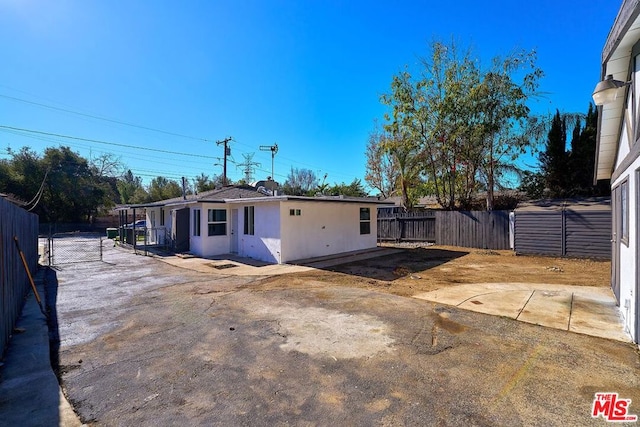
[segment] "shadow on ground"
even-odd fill
[[[322,269],[328,271],[337,272],[372,279],[384,281],[392,281],[409,275],[436,267],[470,253],[466,251],[460,251],[428,248],[414,248],[412,249],[405,249],[400,252],[388,256],[371,258],[344,264],[323,268]]]
[[[49,340],[50,358],[52,368],[58,379],[60,379],[59,366],[59,358],[60,340],[58,323],[57,308],[58,280],[56,271],[52,268],[44,268],[45,309],[47,313],[48,317]]]

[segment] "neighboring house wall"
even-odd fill
[[[377,206],[372,204],[342,203],[304,201],[291,200],[282,203],[280,210],[282,221],[282,262],[372,248],[377,247]],[[360,212],[361,207],[368,209],[369,219],[363,222],[369,222],[369,232],[365,234],[360,234],[361,227]],[[292,208],[294,215],[289,215]]]

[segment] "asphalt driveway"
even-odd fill
[[[154,258],[137,256],[118,248],[105,248],[104,262],[65,265],[49,277],[49,298],[55,301],[60,340],[59,365],[64,392],[84,422],[99,425],[551,425],[602,425],[604,420],[590,417],[595,392],[617,392],[621,398],[631,399],[630,413],[640,414],[640,359],[633,345],[523,323],[410,298],[308,279],[305,287],[261,287],[261,276],[225,275],[223,271],[202,272],[171,265]]]

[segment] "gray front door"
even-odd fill
[[[188,252],[190,247],[190,208],[184,208],[176,211],[176,222],[174,246],[174,252]]]

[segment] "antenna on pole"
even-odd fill
[[[257,162],[253,162],[252,160],[255,153],[250,153],[246,154],[243,154],[245,161],[236,165],[238,167],[244,167],[243,171],[245,175],[245,180],[247,184],[251,183],[253,180],[253,174],[254,166],[260,167],[262,165]]]
[[[264,145],[259,147],[261,151],[271,151],[272,165],[272,172],[271,176],[272,180],[275,180],[274,173],[274,159],[275,155],[278,151],[278,146],[276,142],[274,145],[270,146],[264,146]]]
[[[219,145],[224,144],[224,150],[223,173],[223,186],[226,186],[228,184],[227,175],[227,156],[231,156],[231,151],[229,146],[228,148],[228,144],[231,140],[232,142],[232,137],[228,137],[224,139],[219,141],[216,141],[216,144]]]

